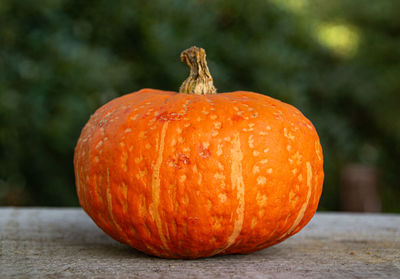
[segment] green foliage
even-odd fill
[[[76,1],[68,0],[22,1],[2,0],[0,7],[0,204],[35,205],[77,205],[72,164],[73,150],[81,129],[95,109],[114,97],[146,87],[176,91],[187,74],[187,69],[179,60],[179,52],[195,44],[206,49],[210,68],[219,91],[249,90],[264,93],[294,105],[313,121],[320,135],[324,150],[326,179],[321,208],[325,210],[338,210],[338,189],[340,170],[348,161],[375,165],[381,170],[382,191],[384,210],[400,212],[400,206],[393,197],[400,196],[397,178],[400,168],[396,161],[400,154],[400,115],[397,107],[400,102],[400,33],[399,2],[387,0],[375,1],[366,5],[365,1],[281,1],[277,0],[231,1],[185,1],[181,0],[129,1],[124,0],[110,1],[100,0]]]

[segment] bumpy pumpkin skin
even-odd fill
[[[280,242],[301,230],[310,220],[316,211],[321,194],[324,175],[322,151],[318,136],[312,124],[296,108],[272,98],[255,93],[242,91],[209,95],[192,95],[149,89],[145,89],[113,100],[96,111],[84,128],[76,146],[74,161],[77,190],[81,206],[100,228],[115,239],[151,255],[168,258],[196,258],[222,254],[253,252]]]

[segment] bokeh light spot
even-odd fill
[[[323,24],[318,25],[317,32],[317,36],[320,43],[324,46],[328,48],[332,51],[337,55],[343,57],[348,58],[354,55],[357,51],[359,45],[360,37],[359,31],[354,27],[350,25],[344,24],[321,23]]]

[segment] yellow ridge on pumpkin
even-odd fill
[[[232,139],[232,143],[233,147],[231,151],[232,160],[231,171],[231,179],[232,187],[236,189],[237,193],[238,205],[236,212],[237,213],[237,217],[234,224],[234,228],[232,233],[229,237],[227,246],[223,249],[225,250],[234,244],[242,229],[244,218],[244,214],[245,200],[244,198],[245,190],[243,178],[242,167],[243,154],[241,150],[241,145],[240,138],[237,132]]]
[[[150,212],[155,221],[158,232],[163,245],[166,250],[169,251],[169,248],[166,242],[165,236],[162,231],[162,227],[160,215],[158,209],[160,201],[160,169],[163,159],[163,155],[165,143],[165,138],[166,132],[168,125],[168,120],[163,124],[161,132],[159,145],[158,156],[155,163],[153,167],[152,182],[152,202],[149,207]]]

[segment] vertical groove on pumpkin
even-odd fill
[[[165,121],[162,127],[158,149],[158,156],[155,163],[153,168],[152,181],[152,202],[149,207],[149,210],[155,221],[158,233],[159,233],[160,239],[165,249],[169,252],[169,248],[166,242],[165,237],[162,231],[162,227],[160,215],[158,210],[160,201],[160,183],[161,185],[160,176],[160,169],[163,159],[163,155],[165,140],[166,131],[168,126],[168,121]]]
[[[80,202],[82,206],[82,208],[84,208],[83,201],[82,193],[81,192],[80,177],[80,173],[78,168],[76,167],[75,166],[76,180],[75,178],[76,184],[77,194]]]
[[[88,198],[89,194],[88,184],[89,180],[87,174],[85,177],[84,173],[85,173],[82,167],[81,172],[81,179],[80,183],[81,187],[81,192],[83,196],[83,202],[85,206],[86,211],[90,214],[91,214],[92,210],[91,211],[91,206],[90,202]]]
[[[124,199],[125,200],[121,200],[123,221],[124,220],[130,219],[127,215],[129,209],[128,194],[129,189],[128,185],[124,182],[123,181],[121,185],[122,195]],[[125,239],[127,243],[132,243],[131,246],[133,245],[132,239],[136,239],[136,235],[135,231],[132,231],[132,226],[123,222],[124,227],[125,225],[124,232],[124,233],[126,237],[126,239]]]
[[[116,221],[114,217],[113,210],[112,199],[111,188],[109,172],[109,170],[107,167],[107,182],[106,195],[107,207],[108,213],[114,226],[120,233],[120,234],[125,236],[125,239],[129,239],[124,231]]]
[[[284,238],[285,237],[294,231],[301,221],[304,216],[306,210],[308,206],[311,195],[311,189],[312,175],[313,177],[312,171],[312,167],[310,163],[311,162],[306,162],[307,172],[307,195],[306,199],[299,212],[293,224],[288,231],[279,238],[280,239]]]
[[[84,188],[83,182],[84,184],[83,174],[84,176],[84,170],[82,166],[79,173],[79,175],[78,180],[79,178],[79,184],[80,190],[79,192],[82,198],[81,197],[81,202],[84,206],[86,209],[86,200]]]
[[[317,195],[318,191],[318,182],[319,180],[318,173],[315,173],[314,178],[313,196],[312,202],[312,206],[315,206],[316,204],[318,193]]]

